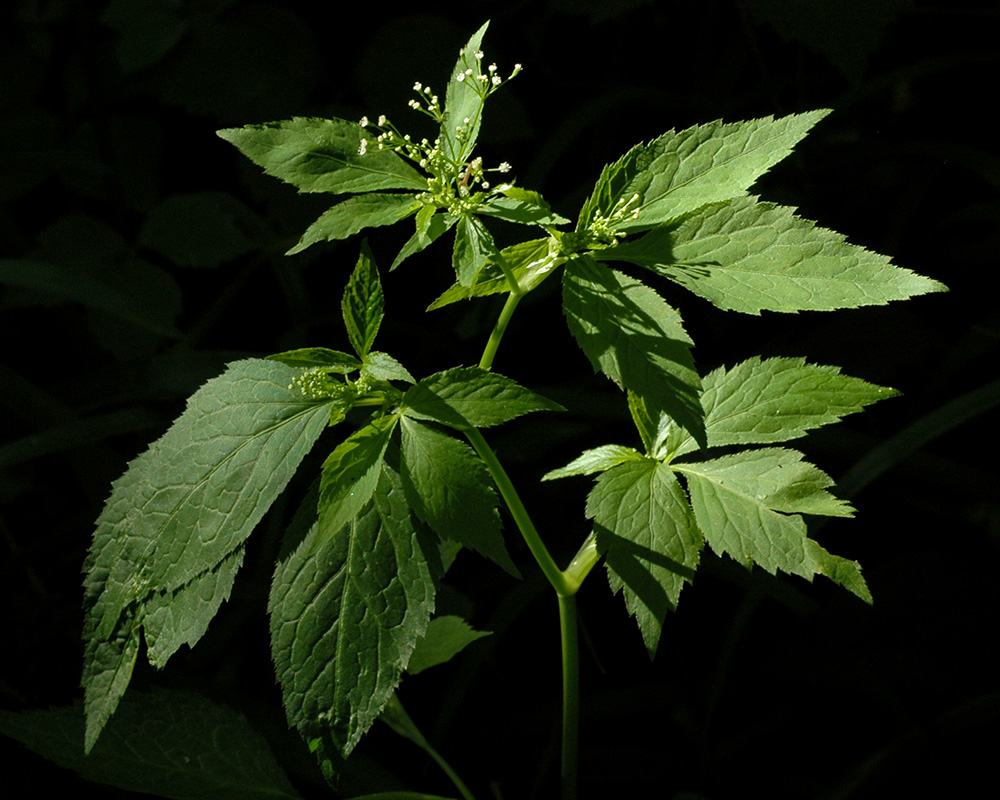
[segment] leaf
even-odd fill
[[[392,151],[374,148],[360,156],[359,149],[366,132],[359,124],[341,119],[298,118],[217,131],[219,136],[233,145],[268,174],[296,186],[301,192],[355,193],[394,189],[427,190],[427,180]]]
[[[473,34],[461,51],[456,64],[449,76],[446,92],[444,112],[440,136],[442,153],[455,164],[464,164],[475,145],[481,124],[484,101],[477,86],[463,74],[468,70],[472,70],[472,78],[480,72],[479,61],[476,56],[489,23],[489,21]],[[459,74],[464,75],[463,80],[456,79]]]
[[[811,579],[816,574],[824,574],[868,603],[871,599],[857,564],[830,554],[817,544],[807,539],[806,526],[799,513],[847,516],[851,515],[850,507],[825,491],[833,482],[818,469],[801,461],[801,454],[791,450],[768,448],[747,451],[707,461],[673,464],[674,468],[685,476],[692,506],[699,526],[715,553],[728,554],[748,568],[756,563],[773,575],[779,570]]]
[[[642,196],[638,216],[618,227],[623,231],[633,231],[672,221],[707,204],[741,196],[765,172],[788,155],[794,147],[818,121],[831,112],[827,108],[804,113],[724,124],[721,120],[688,128],[678,133],[672,131],[641,147],[635,168],[637,175],[620,194],[625,197],[636,190]]]
[[[362,370],[362,377],[370,377],[381,381],[399,380],[411,383],[416,383],[415,379],[404,366],[389,354],[379,351],[371,351],[365,358]]]
[[[575,228],[578,234],[594,228],[597,221],[601,218],[608,220],[614,217],[616,209],[622,209],[626,204],[633,210],[641,198],[642,181],[637,180],[639,175],[648,165],[650,160],[643,145],[636,145],[618,160],[605,166],[602,171],[589,198],[584,203]],[[652,177],[651,172],[645,179],[647,183]],[[631,190],[626,195],[626,189]],[[633,199],[633,195],[640,195]]]
[[[508,554],[502,537],[496,497],[489,474],[482,462],[468,445],[433,428],[404,416],[402,420],[401,471],[407,499],[415,514],[441,537],[457,542],[486,556],[517,578],[519,574]]]
[[[476,367],[472,368],[455,368],[437,373],[422,380],[408,390],[403,398],[404,414],[410,418],[436,421],[455,428],[486,427],[503,423],[534,411],[547,410],[554,411],[563,410],[561,406],[524,388],[502,375]]]
[[[588,475],[597,472],[604,472],[614,467],[629,461],[642,460],[642,455],[632,448],[614,444],[602,446],[584,451],[581,455],[565,466],[549,472],[540,479],[544,481],[573,476]]]
[[[446,213],[434,214],[433,206],[424,206],[416,215],[417,230],[414,234],[404,245],[390,267],[390,271],[394,270],[408,257],[423,250],[449,230],[457,223],[458,218]],[[430,213],[425,226],[421,224],[421,218],[430,209]]]
[[[477,639],[490,635],[491,632],[474,630],[465,620],[457,616],[447,615],[432,619],[428,624],[426,632],[417,641],[406,670],[411,674],[416,674],[424,670],[448,661]]]
[[[586,515],[593,520],[599,549],[605,553],[605,561],[613,591],[622,591],[628,611],[635,617],[650,657],[655,654],[664,618],[668,612],[675,609],[685,581],[691,582],[699,560],[702,540],[683,492],[669,466],[649,458],[629,460],[611,468],[598,478],[587,500]]]
[[[268,360],[277,361],[292,367],[305,368],[320,367],[337,374],[348,374],[361,368],[362,362],[354,356],[343,352],[320,347],[311,347],[309,348],[302,348],[268,356]]]
[[[218,577],[209,576],[240,548],[326,426],[332,401],[313,401],[288,385],[299,371],[274,361],[252,359],[231,363],[223,375],[211,380],[189,399],[188,406],[163,437],[131,463],[125,474],[115,482],[100,518],[85,568],[85,638],[87,642],[83,674],[88,722],[86,744],[89,751],[128,685],[146,612],[167,613],[162,607],[167,603],[174,618],[168,626],[154,620],[154,630],[170,628],[170,643],[161,642],[154,654],[162,663],[182,640],[193,644],[193,632],[202,631],[230,589],[235,569],[223,568]],[[197,597],[178,590],[197,579]],[[163,596],[173,592],[179,604],[175,607]],[[182,612],[195,614],[194,619],[178,617]]]
[[[698,440],[704,441],[703,413],[700,402],[701,383],[689,351],[693,343],[684,330],[679,315],[652,290],[637,280],[585,258],[574,260],[564,271],[563,306],[569,328],[596,370],[600,370],[622,388],[631,390],[667,413]]]
[[[384,315],[384,296],[377,268],[366,240],[362,245],[359,259],[346,287],[341,303],[347,334],[353,348],[360,358],[364,359],[374,342]]]
[[[493,254],[479,274],[474,285],[467,287],[457,282],[431,304],[427,310],[433,310],[461,300],[511,291],[507,278],[499,265],[502,258],[508,269],[517,280],[519,289],[526,293],[535,288],[568,259],[561,255],[556,242],[550,238],[542,238],[513,245]]]
[[[847,243],[842,235],[795,216],[792,209],[744,197],[704,207],[673,226],[655,229],[636,240],[593,254],[599,260],[620,260],[638,264],[683,286],[722,309],[758,315],[763,310],[791,312],[802,310],[828,310],[883,304],[921,294],[947,290],[942,284],[891,264],[888,258]]]
[[[292,255],[304,250],[313,244],[324,241],[345,239],[365,228],[376,227],[394,224],[417,212],[422,204],[411,194],[394,194],[372,193],[350,197],[327,210],[305,231],[297,244],[285,253]]]
[[[275,800],[300,797],[275,759],[266,739],[251,727],[243,715],[193,693],[154,688],[151,693],[130,692],[121,702],[120,709],[88,756],[84,754],[85,713],[81,700],[69,707],[13,713],[0,710],[0,730],[55,763],[78,773],[86,780],[176,800],[203,800],[210,797],[220,800]]]
[[[503,191],[503,196],[496,196],[476,209],[481,213],[519,224],[545,226],[566,224],[571,221],[552,212],[548,203],[536,192],[512,186]]]
[[[490,257],[495,257],[497,249],[492,236],[486,228],[483,222],[473,215],[467,215],[460,218],[457,228],[453,254],[453,264],[459,283],[463,286],[469,287],[475,284],[478,276]]]
[[[378,483],[386,448],[399,419],[398,415],[392,414],[376,418],[343,441],[328,457],[324,463],[322,471],[318,512],[319,516],[315,544],[317,548],[322,547],[356,516],[371,499]]]
[[[316,527],[293,554],[276,568],[269,605],[272,652],[288,718],[306,739],[329,734],[342,756],[348,755],[391,698],[418,638],[424,633],[433,610],[436,581],[440,574],[436,545],[414,520],[404,495],[400,476],[383,460],[378,467],[377,487],[370,499],[337,534],[320,544]]]
[[[867,405],[898,394],[895,390],[875,385],[841,373],[838,367],[807,364],[804,358],[764,358],[754,357],[729,369],[720,368],[703,377],[703,401],[708,447],[756,443],[769,444],[799,438],[812,429],[837,422],[841,417],[861,411]],[[679,455],[695,450],[698,446],[689,436],[681,435],[672,449],[672,454]]]

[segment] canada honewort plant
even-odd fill
[[[743,312],[825,310],[881,304],[944,288],[748,192],[755,180],[786,156],[827,111],[693,127],[637,145],[604,169],[574,222],[554,212],[539,194],[516,185],[509,164],[487,165],[474,153],[486,102],[505,81],[482,55],[483,25],[463,49],[441,100],[420,82],[412,106],[440,126],[435,141],[411,139],[388,120],[294,119],[219,132],[266,172],[304,191],[340,196],[289,252],[413,218],[413,231],[388,270],[452,232],[451,267],[456,281],[430,308],[496,294],[507,298],[476,366],[460,365],[426,376],[414,376],[393,355],[374,349],[387,304],[373,253],[364,245],[340,302],[351,353],[317,346],[236,362],[192,396],[184,413],[113,485],[85,567],[85,747],[91,750],[125,693],[144,640],[148,662],[161,668],[183,644],[195,645],[230,592],[250,534],[327,427],[346,427],[288,533],[287,554],[275,568],[269,604],[272,652],[288,718],[329,770],[351,751],[378,717],[428,750],[448,772],[463,798],[472,794],[420,734],[394,694],[403,675],[444,660],[477,635],[454,617],[434,617],[435,596],[458,547],[473,549],[512,574],[539,567],[558,598],[563,659],[563,796],[575,796],[578,684],[575,595],[598,563],[624,601],[651,656],[658,650],[662,623],[695,573],[703,547],[772,573],[827,577],[867,602],[871,599],[859,566],[809,539],[803,515],[851,516],[851,507],[830,493],[831,479],[785,444],[895,392],[797,358],[757,358],[700,374],[680,315],[654,287],[673,282],[723,310]],[[593,367],[619,386],[636,428],[634,440],[589,449],[544,477],[594,476],[583,514],[592,527],[567,567],[557,565],[484,430],[533,412],[559,412],[560,406],[490,368],[521,298],[557,274],[562,282],[562,311],[570,333]],[[524,539],[536,565],[517,565],[505,545],[501,507]],[[500,249],[490,230],[496,220],[529,227],[526,240]]]

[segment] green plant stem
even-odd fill
[[[576,597],[574,593],[558,596],[559,603],[563,682],[561,782],[561,800],[575,800],[577,792],[579,718],[580,691],[579,676],[579,642]]]
[[[492,449],[485,440],[480,431],[471,427],[463,432],[486,466],[509,510],[530,551],[547,579],[559,595],[570,594],[564,575],[555,562],[537,531],[513,484]]]
[[[511,318],[523,294],[518,290],[510,293],[490,335],[479,364],[480,368],[487,370],[491,368],[497,350]]]

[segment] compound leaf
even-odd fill
[[[404,412],[407,417],[436,421],[455,428],[486,427],[503,423],[530,412],[542,410],[563,410],[561,406],[522,387],[510,379],[496,373],[479,368],[463,368],[459,367],[437,373],[422,380],[408,390],[403,398]]]
[[[700,400],[701,382],[694,365],[690,350],[693,343],[684,330],[679,314],[651,289],[637,280],[585,258],[573,260],[564,271],[563,306],[569,328],[596,370],[600,370],[621,387],[639,394],[646,402],[662,409],[699,441],[704,441],[704,420]]]
[[[427,180],[394,152],[372,148],[362,156],[359,152],[365,132],[361,125],[341,119],[297,118],[293,119],[217,131],[218,136],[232,144],[267,173],[295,186],[302,192],[355,193],[394,189],[427,190]]]
[[[684,583],[691,580],[699,560],[702,538],[693,520],[690,507],[676,478],[668,465],[649,458],[631,459],[611,468],[599,476],[587,500],[586,515],[593,520],[599,549],[605,552],[605,561],[613,591],[623,591],[627,609],[635,618],[650,656],[655,654],[664,618],[668,612],[675,609]]]
[[[378,463],[376,487],[363,507],[333,536],[320,543],[316,526],[295,552],[276,568],[269,604],[272,652],[289,722],[307,739],[329,735],[343,757],[348,755],[390,699],[433,610],[436,586],[441,570],[436,544],[410,513],[399,474],[385,461]]]
[[[300,371],[275,361],[250,359],[230,364],[223,375],[211,380],[189,399],[188,406],[163,437],[131,463],[125,474],[116,481],[100,517],[85,568],[85,657],[83,675],[88,720],[86,747],[91,748],[128,684],[145,615],[154,611],[153,630],[164,638],[153,653],[161,663],[184,641],[193,643],[230,590],[235,568],[223,567],[217,576],[210,575],[241,547],[327,424],[332,401],[312,401],[290,385]],[[191,593],[177,590],[196,580]],[[168,624],[166,605],[173,618]]]

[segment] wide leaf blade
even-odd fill
[[[444,115],[441,127],[441,147],[443,154],[456,164],[463,164],[474,148],[481,124],[484,101],[482,95],[485,89],[477,84],[475,76],[481,72],[479,60],[476,56],[489,23],[489,21],[473,34],[461,51],[454,68],[450,74],[446,90]],[[465,74],[471,69],[471,75]]]
[[[411,194],[370,193],[351,197],[331,207],[309,226],[296,245],[287,251],[286,255],[293,255],[319,242],[345,239],[366,228],[390,225],[400,221],[416,213],[421,207],[421,203]]]
[[[415,514],[443,538],[459,543],[486,556],[516,577],[518,572],[507,552],[503,539],[497,505],[497,500],[488,471],[480,459],[468,445],[423,423],[402,417],[401,471],[408,501]]]
[[[363,154],[359,153],[362,139],[368,137],[360,124],[340,119],[298,118],[217,131],[219,136],[232,144],[269,174],[295,186],[302,192],[355,193],[394,189],[427,190],[427,180],[395,153],[373,147]]]
[[[690,352],[693,343],[685,332],[679,315],[651,289],[637,280],[588,259],[576,259],[564,269],[563,306],[569,328],[596,370],[600,370],[621,387],[639,394],[647,403],[663,410],[699,441],[704,441],[704,422],[700,399],[701,383]]]
[[[384,295],[375,262],[366,240],[362,245],[358,261],[342,297],[342,312],[349,340],[359,357],[364,359],[373,345],[384,315]]]
[[[404,412],[408,417],[439,422],[455,428],[486,427],[503,423],[528,413],[541,410],[562,411],[561,406],[528,390],[502,375],[479,368],[463,368],[459,367],[437,373],[422,380],[408,390],[403,399]]]
[[[88,715],[87,748],[92,746],[128,683],[147,602],[162,608],[168,596],[195,579],[208,580],[199,587],[212,593],[205,602],[171,609],[174,615],[197,609],[196,619],[177,618],[170,627],[192,628],[180,638],[190,643],[207,624],[206,612],[215,610],[231,588],[231,579],[205,578],[242,545],[328,423],[331,401],[312,401],[290,385],[300,371],[275,361],[251,359],[230,364],[223,375],[210,381],[189,399],[187,408],[166,433],[130,464],[126,473],[113,484],[112,492],[100,517],[85,568],[85,638],[87,642],[83,675]],[[161,662],[176,648],[179,634],[172,635],[173,643],[159,650]]]
[[[588,497],[586,515],[593,520],[599,549],[605,552],[605,561],[613,591],[623,591],[627,609],[635,618],[650,656],[655,655],[664,617],[675,608],[684,583],[691,580],[699,560],[702,540],[683,492],[669,466],[652,459],[640,458],[613,467],[599,477]]]
[[[804,310],[829,310],[883,304],[921,294],[946,290],[942,284],[891,264],[889,258],[848,243],[842,235],[794,215],[794,209],[758,201],[752,197],[743,197],[701,208],[677,224],[656,229],[635,240],[594,254],[600,260],[620,260],[638,264],[683,286],[722,309],[758,315],[762,310],[789,312]]]
[[[436,544],[413,518],[403,492],[400,476],[384,461],[379,466],[378,484],[369,502],[334,536],[319,544],[315,527],[294,553],[276,569],[269,604],[272,652],[288,718],[306,739],[329,735],[342,755],[347,756],[380,713],[397,685],[418,638],[424,633],[433,610],[436,581],[441,571]]]

